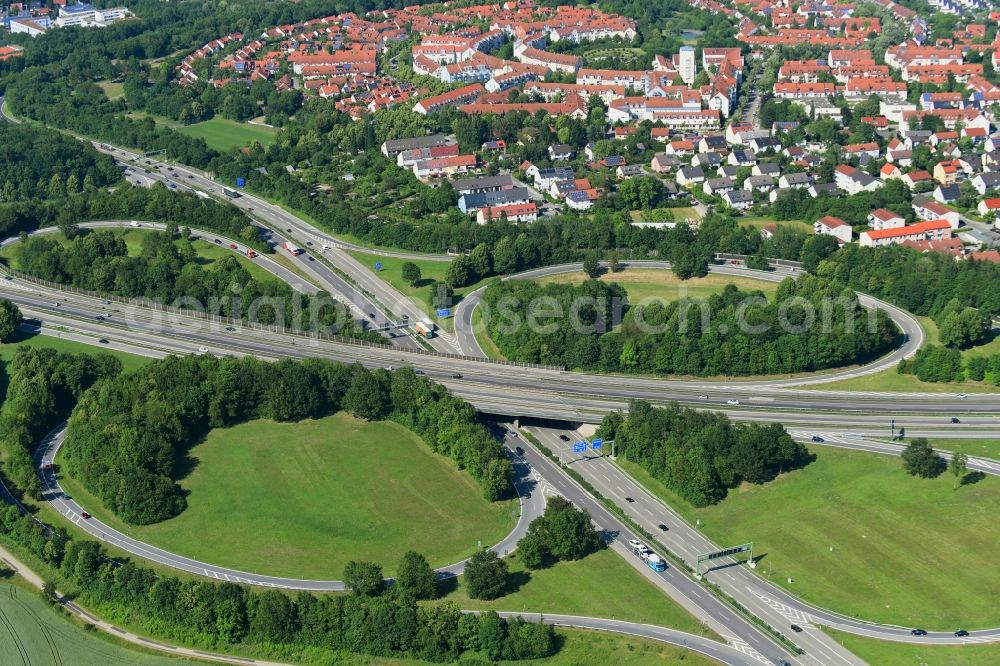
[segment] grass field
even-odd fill
[[[616,553],[610,550],[601,550],[577,561],[559,562],[548,568],[532,571],[526,570],[514,553],[508,560],[512,581],[508,593],[493,601],[470,600],[465,590],[464,579],[460,577],[458,587],[447,595],[446,600],[455,602],[463,609],[485,610],[489,609],[529,613],[534,612],[597,616],[670,627],[687,632],[716,638],[714,634],[637,572]]]
[[[870,639],[826,628],[822,628],[825,632],[866,662],[880,666],[981,666],[1000,663],[1000,644],[991,644],[952,646],[927,646]]]
[[[670,209],[674,216],[674,220],[677,222],[683,222],[688,219],[697,220],[703,219],[702,217],[694,207],[679,207]]]
[[[136,369],[153,361],[154,359],[114,350],[106,349],[97,346],[60,338],[49,335],[40,335],[19,333],[15,341],[5,344],[0,344],[0,360],[11,360],[19,347],[46,348],[52,348],[62,352],[71,353],[107,353],[121,360],[124,368],[127,371]]]
[[[213,118],[209,120],[182,127],[178,130],[182,133],[195,138],[204,138],[209,148],[220,151],[226,151],[233,148],[244,147],[256,141],[265,146],[272,143],[278,130],[264,126],[247,124],[222,118]]]
[[[5,580],[0,588],[0,616],[5,630],[0,632],[0,663],[12,665],[49,666],[71,665],[76,666],[171,666],[193,662],[134,650],[116,642],[105,634],[87,632],[72,619],[49,607],[34,590],[29,589],[26,583],[13,584],[10,580]]]
[[[977,382],[923,382],[913,375],[897,373],[894,367],[881,372],[855,378],[841,380],[822,385],[823,389],[840,390],[942,393],[965,393],[1000,392],[1000,388]],[[925,333],[925,346],[939,344],[938,329],[936,323],[927,316],[915,316]],[[973,356],[1000,353],[1000,337],[996,337],[986,344],[962,351],[962,356],[967,359]]]
[[[736,218],[737,223],[742,226],[747,226],[759,229],[767,225],[772,223],[797,229],[809,233],[813,233],[813,227],[802,220],[798,220],[778,221],[771,217],[765,216],[760,216],[742,217]]]
[[[478,327],[482,326],[482,310],[478,308],[473,312],[472,319],[472,324],[475,331],[475,338],[481,348],[488,358],[496,360],[506,360],[505,356],[488,334],[486,330],[479,330]]]
[[[281,576],[339,579],[348,560],[357,559],[380,562],[386,574],[392,574],[402,554],[411,548],[424,554],[433,566],[446,565],[472,554],[480,541],[484,546],[498,542],[513,527],[515,503],[486,503],[472,478],[432,452],[415,434],[392,422],[368,423],[340,413],[320,420],[290,424],[256,421],[211,432],[206,440],[191,451],[195,469],[180,482],[188,494],[188,507],[179,517],[154,525],[127,528],[70,478],[63,485],[91,512],[131,535],[180,554],[224,566]]]
[[[717,663],[691,651],[657,642],[623,635],[584,630],[558,628],[555,632],[560,645],[560,651],[551,657],[528,661],[500,661],[505,666],[607,666],[613,664],[623,664],[629,666],[668,666],[682,664],[686,666],[707,666]],[[431,666],[431,662],[416,660],[374,658],[355,656],[336,663],[346,666]],[[491,664],[484,656],[476,660],[473,655],[465,655],[471,659],[468,664]]]
[[[1000,506],[1000,481],[992,476],[953,491],[953,479],[948,473],[930,481],[906,475],[898,458],[812,446],[817,461],[766,485],[735,488],[720,504],[696,510],[634,465],[622,460],[623,468],[693,523],[698,519],[705,534],[721,545],[754,541],[755,553],[762,557],[758,572],[807,600],[848,615],[879,622],[941,630],[988,627],[1000,625],[1000,570],[992,564],[991,552],[998,539],[1000,527],[995,517]]]
[[[102,81],[97,84],[105,93],[107,97],[111,100],[119,99],[124,96],[124,83],[119,83],[107,81]]]
[[[936,448],[948,451],[960,451],[965,453],[970,456],[989,458],[996,460],[1000,460],[1000,440],[992,439],[929,439],[930,444]]]
[[[635,304],[646,298],[661,298],[669,301],[676,300],[683,296],[694,298],[706,298],[713,294],[721,292],[726,285],[733,284],[742,290],[759,290],[768,295],[776,291],[777,283],[725,275],[709,275],[705,277],[682,280],[676,277],[671,271],[659,269],[627,269],[617,273],[606,273],[601,276],[601,280],[621,284],[627,291],[630,303]],[[571,273],[565,273],[544,277],[538,280],[539,284],[556,283],[581,283],[589,278],[581,270]]]

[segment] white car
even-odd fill
[[[956,395],[956,398],[961,399],[966,399],[967,397],[968,396],[964,393],[960,393]]]
[[[738,406],[742,403],[737,399],[729,399],[731,400],[727,400],[727,404],[730,405],[734,406]]]
[[[141,223],[137,221],[131,221],[130,224],[131,227],[135,227],[136,228],[141,227]]]
[[[204,354],[209,353],[209,349],[206,347],[203,346],[199,348],[199,353],[200,353]]]

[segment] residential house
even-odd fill
[[[573,155],[573,151],[572,147],[566,144],[556,144],[549,146],[548,151],[551,161],[562,161],[570,159]]]
[[[814,232],[818,235],[829,235],[835,237],[841,245],[842,244],[851,242],[853,233],[853,228],[840,218],[828,215],[821,218],[814,223]]]
[[[618,180],[623,180],[631,177],[643,175],[644,172],[642,166],[638,164],[634,164],[632,165],[624,165],[617,167],[615,172]]]
[[[933,180],[931,174],[926,171],[920,170],[907,173],[902,175],[901,180],[912,190],[916,189],[919,186],[932,184]]]
[[[914,195],[912,202],[912,206],[915,214],[918,219],[925,221],[940,219],[944,219],[948,221],[952,229],[957,229],[961,222],[961,215],[957,212],[946,207],[942,204],[925,195]]]
[[[677,173],[676,178],[677,184],[684,187],[690,187],[697,184],[704,183],[706,179],[705,174],[701,167],[696,166],[682,167]]]
[[[736,210],[745,210],[753,206],[754,200],[752,194],[742,189],[737,189],[725,192],[722,196],[729,207]]]
[[[873,191],[883,186],[883,182],[874,178],[866,173],[848,165],[838,165],[835,170],[835,181],[838,188],[849,194],[854,194],[865,191]]]
[[[650,167],[656,173],[667,173],[679,167],[681,162],[676,156],[665,153],[656,153],[652,159]]]
[[[868,215],[867,221],[870,228],[878,230],[893,228],[897,228],[905,225],[905,219],[896,213],[883,208],[878,208]]]
[[[946,204],[955,201],[962,195],[959,187],[956,183],[950,185],[938,185],[934,190],[932,194],[933,198],[938,202],[942,204]]]
[[[972,185],[978,194],[985,195],[988,190],[1000,190],[1000,172],[992,171],[979,174],[970,181]]]
[[[702,188],[705,193],[709,195],[718,196],[735,189],[735,182],[733,178],[719,178],[707,179],[703,184]]]
[[[1000,219],[1000,198],[989,198],[981,201],[977,207],[979,212],[984,218],[989,217],[996,219]]]
[[[458,199],[458,207],[463,213],[472,214],[483,208],[530,203],[531,199],[527,188],[521,187],[517,187],[505,190],[482,192],[475,192],[463,195]]]

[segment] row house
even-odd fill
[[[835,95],[837,91],[835,83],[798,83],[782,81],[777,81],[773,87],[773,93],[775,97],[782,99],[798,100],[811,99],[823,99]]]
[[[427,180],[432,178],[447,177],[468,172],[478,167],[478,158],[473,154],[426,159],[413,164],[412,169],[415,177],[420,180]]]
[[[942,204],[925,195],[914,195],[912,202],[912,207],[916,216],[920,220],[925,221],[938,220],[942,219],[948,222],[952,229],[957,229],[961,222],[961,216],[958,212],[948,208]]]
[[[532,202],[527,187],[515,187],[510,189],[491,191],[467,193],[459,197],[457,206],[463,213],[474,214],[485,208],[494,208],[506,206],[527,204]]]
[[[878,208],[867,216],[867,221],[870,228],[875,230],[892,229],[901,227],[905,225],[905,219],[895,212],[882,208]]]
[[[396,160],[397,166],[404,168],[410,168],[417,162],[448,157],[457,157],[460,153],[459,146],[455,143],[443,145],[435,145],[405,150],[396,155]]]
[[[459,110],[470,115],[501,114],[522,111],[532,115],[540,111],[554,117],[567,116],[583,120],[588,117],[588,108],[586,103],[579,95],[574,95],[561,102],[525,103],[510,103],[502,102],[488,103],[476,102],[459,106]]]
[[[534,222],[537,218],[537,205],[533,202],[529,202],[488,207],[478,209],[476,213],[476,220],[478,224],[483,225],[493,221],[500,221],[504,219],[510,222],[525,223]]]
[[[848,79],[843,88],[844,96],[849,100],[857,100],[866,99],[872,95],[887,98],[905,99],[907,92],[907,87],[906,83],[894,81],[890,78],[876,78],[860,77]]]
[[[606,105],[617,99],[625,97],[626,87],[618,85],[590,85],[534,81],[525,84],[521,90],[528,95],[539,95],[547,101],[551,101],[558,97],[565,98],[572,95],[577,95],[589,100],[593,96],[599,97]]]
[[[431,135],[385,141],[381,147],[381,151],[385,157],[395,159],[400,153],[411,150],[451,145],[456,144],[455,137],[439,134]]]
[[[950,78],[961,83],[967,82],[970,78],[983,75],[983,65],[979,63],[965,63],[963,64],[948,64],[936,65],[910,64],[903,68],[902,77],[904,81],[911,82],[942,84],[947,84]]]
[[[507,190],[513,189],[514,185],[512,176],[508,173],[492,176],[480,176],[471,178],[461,179],[451,181],[451,185],[459,196],[467,194]]]
[[[676,110],[701,111],[700,99],[672,99],[657,97],[634,96],[613,100],[608,106],[607,118],[611,122],[628,122],[646,120],[652,120],[657,113]]]
[[[962,64],[964,60],[961,50],[952,48],[946,48],[919,46],[904,43],[900,45],[887,48],[885,55],[885,63],[891,67],[901,70],[912,65],[945,65]]]
[[[486,92],[483,84],[475,83],[438,95],[426,98],[418,102],[413,108],[413,112],[423,115],[448,107],[472,103]]]
[[[551,53],[524,45],[518,45],[514,50],[514,57],[519,61],[526,64],[544,67],[550,71],[576,74],[582,65],[582,57],[564,54]]]
[[[871,230],[860,233],[859,244],[863,247],[880,247],[902,243],[906,241],[916,241],[939,240],[951,238],[952,228],[948,221],[943,219],[920,222],[912,225],[880,230]]]

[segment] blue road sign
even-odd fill
[[[585,453],[587,446],[587,441],[581,441],[573,443],[573,453]]]
[[[449,308],[441,308],[436,310],[437,317],[450,317],[451,313]]]
[[[603,440],[599,438],[597,438],[592,441],[591,445],[594,450],[599,450],[602,448]]]
[[[243,178],[237,178],[236,181],[237,187],[242,188],[245,186],[245,179]]]
[[[374,265],[374,269],[379,271],[382,270],[382,266],[381,262],[376,262]]]

